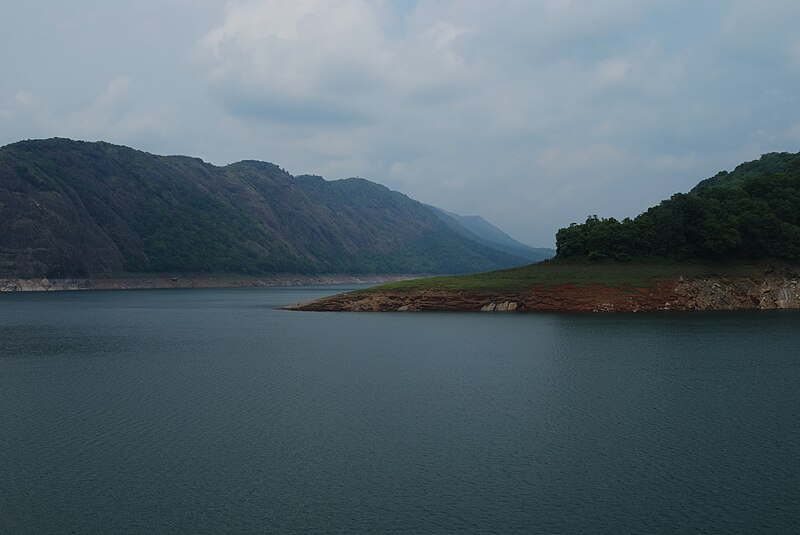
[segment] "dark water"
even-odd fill
[[[618,315],[344,314],[284,312],[275,306],[323,295],[328,289],[273,289],[265,290],[173,290],[0,295],[0,533],[259,533],[263,532],[460,533],[798,533],[800,525],[800,314],[792,312],[716,314]]]

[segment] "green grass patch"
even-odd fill
[[[468,275],[435,277],[402,281],[371,288],[363,291],[416,291],[429,289],[438,290],[507,293],[517,293],[532,287],[567,285],[583,286],[600,285],[619,287],[646,287],[653,286],[664,280],[680,277],[689,278],[709,276],[734,277],[761,276],[767,265],[719,263],[705,263],[643,262],[630,263],[559,260],[550,260],[522,267]]]

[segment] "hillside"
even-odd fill
[[[627,218],[620,222],[613,218],[590,217],[583,223],[560,229],[556,235],[558,258],[611,259],[621,261],[640,259],[664,259],[682,261],[696,259],[736,261],[748,261],[771,258],[793,261],[800,259],[800,154],[772,153],[763,156],[758,160],[741,164],[733,172],[723,172],[701,182],[687,194],[679,193],[632,219]]]
[[[26,278],[91,276],[113,273],[238,273],[245,274],[288,273],[463,273],[524,264],[527,260],[473,241],[449,228],[428,208],[402,194],[360,178],[327,181],[315,176],[292,176],[274,164],[247,160],[219,168],[192,157],[157,156],[118,145],[54,139],[20,142],[0,148],[0,275]]]

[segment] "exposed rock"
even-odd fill
[[[49,279],[45,278],[37,279],[0,278],[0,292],[21,291],[46,291],[83,289],[87,288],[87,281],[84,279]]]
[[[277,287],[311,285],[383,283],[410,279],[412,275],[376,275],[360,276],[331,274],[314,276],[290,275],[276,275],[259,277],[230,275],[186,276],[153,276],[105,277],[92,279],[0,278],[0,292],[19,291],[45,291],[68,290],[110,289],[190,288],[258,287]]]
[[[791,287],[784,287],[779,289],[778,296],[776,302],[779,308],[791,308],[791,303],[794,296]]]
[[[485,312],[512,312],[517,310],[518,306],[517,302],[510,301],[494,302],[494,301],[484,305],[480,309],[480,311]]]

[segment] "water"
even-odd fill
[[[295,289],[107,291],[0,295],[0,533],[261,533],[265,532],[688,533],[787,533],[800,531],[800,357],[798,350],[800,314],[795,312],[632,315],[342,314],[285,312],[276,306],[324,295],[331,289]]]

